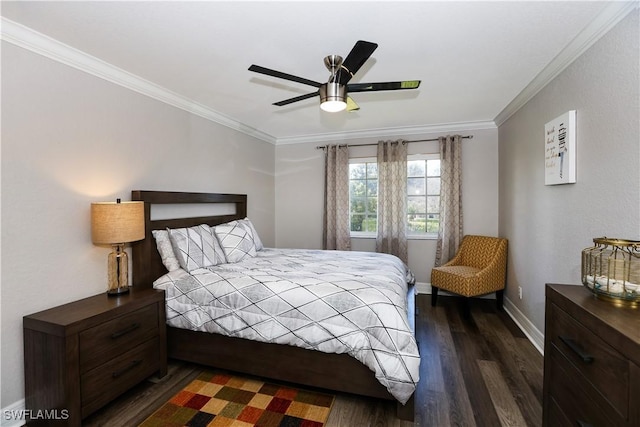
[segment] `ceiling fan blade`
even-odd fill
[[[360,109],[359,105],[350,97],[348,95],[347,99],[347,103],[346,110],[349,112],[356,111]]]
[[[316,92],[310,93],[299,96],[281,101],[272,104],[272,105],[281,106],[287,105],[292,103],[311,98],[320,94],[319,93],[318,91]]]
[[[351,84],[347,85],[348,92],[382,91],[390,90],[394,90],[417,89],[422,81],[418,80],[412,80],[410,81],[387,82],[373,83],[359,83]]]
[[[317,82],[307,79],[289,74],[274,70],[263,67],[256,65],[251,65],[248,70],[251,71],[291,81],[312,86],[317,87],[321,87],[322,83]]]
[[[378,46],[376,43],[358,40],[343,62],[341,66],[347,70],[342,69],[339,75],[339,84],[347,84],[372,54]]]

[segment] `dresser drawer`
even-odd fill
[[[99,325],[85,330],[79,333],[80,372],[83,373],[105,362],[110,360],[154,336],[158,335],[158,309],[156,304],[153,304]]]
[[[82,413],[84,417],[142,380],[160,369],[160,356],[159,352],[160,346],[159,339],[156,337],[119,356],[113,360],[95,368],[81,376]]]
[[[553,398],[550,398],[550,401],[548,409],[544,415],[545,419],[544,421],[546,426],[563,427],[575,427],[576,424],[571,422],[564,413]]]
[[[617,351],[588,329],[569,316],[566,312],[551,303],[551,322],[549,322],[550,330],[546,331],[550,336],[551,349],[555,349],[566,358],[575,369],[577,377],[584,379],[584,384],[592,386],[599,394],[599,400],[606,402],[624,419],[628,419],[630,383],[629,362]],[[554,379],[553,384],[558,382]]]
[[[608,403],[600,398],[598,393],[576,369],[572,363],[553,345],[548,351],[551,353],[549,359],[550,363],[549,372],[553,379],[550,383],[549,393],[550,397],[550,404],[549,411],[545,414],[547,426],[578,426],[607,427],[624,426],[626,422],[613,411]]]

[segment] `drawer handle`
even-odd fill
[[[574,352],[582,359],[582,361],[588,364],[594,361],[594,357],[584,351],[573,339],[561,336],[558,338],[564,343]]]
[[[112,378],[116,378],[122,375],[136,366],[141,363],[141,360],[133,360],[129,365],[119,370],[112,373]]]
[[[589,423],[585,422],[581,420],[578,420],[577,423],[579,427],[593,427],[593,425]]]
[[[140,327],[140,323],[135,323],[124,329],[114,333],[111,336],[112,339],[116,339],[122,336],[131,332]]]

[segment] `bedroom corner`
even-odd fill
[[[274,145],[220,125],[3,41],[2,48],[2,300],[2,409],[20,409],[24,404],[22,317],[47,308],[104,292],[108,278],[105,249],[92,245],[90,230],[90,202],[116,199],[129,200],[132,188],[160,188],[177,190],[211,190],[212,186],[222,192],[245,192],[254,198],[249,211],[267,244],[274,244]]]

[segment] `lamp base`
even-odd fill
[[[107,294],[115,296],[121,295],[129,292],[128,279],[128,256],[124,249],[124,244],[119,244],[117,245],[113,245],[113,250],[108,257],[108,285]]]
[[[128,286],[126,287],[121,287],[113,289],[110,289],[106,292],[108,296],[117,296],[129,293],[129,288]]]

